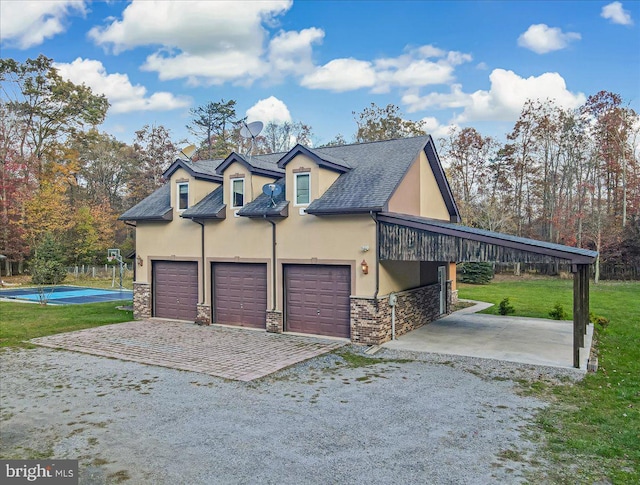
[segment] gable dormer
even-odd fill
[[[212,167],[218,163],[211,161],[202,161],[194,162],[178,159],[163,173],[163,177],[167,180],[170,187],[170,203],[176,216],[180,216],[186,210],[195,205],[218,187],[222,181],[222,177],[216,174]]]
[[[286,187],[286,200],[290,200],[293,206],[303,209],[316,199],[322,196],[326,191],[338,178],[342,174],[351,170],[351,166],[344,160],[326,154],[322,154],[298,144],[278,161],[278,167],[285,169]]]
[[[224,189],[223,202],[231,213],[227,216],[232,216],[257,198],[262,192],[262,187],[266,184],[271,183],[282,177],[282,171],[273,163],[255,157],[245,156],[233,152],[216,168],[216,173],[222,177]]]

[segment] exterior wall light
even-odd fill
[[[368,274],[369,267],[366,261],[366,260],[363,259],[362,263],[361,261],[361,265],[362,273],[366,275],[367,274]]]
[[[142,267],[143,265],[143,259],[138,255],[136,259],[138,266]]]

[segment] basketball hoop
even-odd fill
[[[114,259],[114,257],[112,256],[108,256],[110,257],[107,257],[108,262],[112,262]]]

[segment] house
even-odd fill
[[[273,332],[285,331],[348,338],[357,343],[376,344],[392,338],[390,295],[396,294],[395,335],[399,335],[446,314],[455,291],[455,260],[429,261],[380,261],[378,257],[378,214],[394,213],[458,223],[459,214],[430,135],[411,138],[323,148],[309,148],[299,145],[286,153],[250,156],[233,153],[224,160],[192,162],[178,159],[164,174],[168,182],[119,218],[136,224],[137,277],[134,286],[135,318],[157,317],[260,328]]]
[[[252,156],[233,153],[223,160],[192,162],[178,159],[164,174],[168,183],[119,217],[136,227],[137,270],[134,285],[134,314],[136,318],[156,317],[257,328],[272,332],[291,332],[347,338],[353,342],[372,345],[382,343],[447,314],[456,295],[455,263],[468,261],[555,262],[571,264],[574,272],[574,366],[578,359],[588,321],[588,266],[598,257],[596,252],[461,226],[459,213],[430,135],[410,138],[313,149],[299,145],[285,153]]]

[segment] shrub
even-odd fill
[[[515,309],[512,304],[511,306],[508,296],[500,302],[498,310],[500,315],[506,315],[515,313]]]
[[[589,321],[595,325],[598,325],[604,328],[610,323],[609,319],[605,317],[600,315],[596,315],[592,312],[590,312],[589,315]]]
[[[32,282],[38,285],[43,285],[58,284],[64,280],[66,276],[66,270],[63,264],[61,254],[61,247],[58,241],[52,236],[47,233],[35,251],[35,257],[33,258],[31,266]]]
[[[494,274],[492,265],[489,263],[464,263],[460,265],[460,281],[464,283],[477,284],[487,284],[492,279]]]
[[[555,303],[554,308],[550,311],[549,312],[549,316],[554,319],[557,320],[563,320],[567,318],[568,316],[567,312],[564,310],[563,306],[559,303]]]

